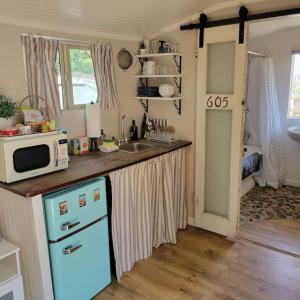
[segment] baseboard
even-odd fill
[[[188,225],[195,226],[195,218],[193,217],[188,217]]]
[[[285,185],[289,185],[297,187],[300,187],[300,181],[291,179],[284,179],[284,183]]]

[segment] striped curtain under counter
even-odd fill
[[[186,197],[186,147],[150,160],[113,172],[109,174],[112,186],[112,235],[116,266],[117,277],[119,281],[123,272],[130,271],[136,261],[149,257],[152,253],[152,249],[164,243],[176,244],[176,234],[177,230],[186,228],[187,222]]]

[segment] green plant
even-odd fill
[[[14,116],[15,112],[16,114],[17,104],[13,102],[13,100],[9,97],[1,95],[0,96],[0,118],[9,119],[10,119]]]

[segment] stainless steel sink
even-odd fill
[[[132,153],[134,153],[151,148],[152,146],[152,145],[141,143],[128,143],[120,146],[119,149],[121,151]]]

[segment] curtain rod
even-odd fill
[[[47,36],[38,35],[30,34],[21,34],[21,36],[29,36],[45,38],[51,40],[57,40],[61,42],[69,43],[80,44],[90,46],[94,43],[82,41],[69,39],[62,38],[58,38]]]
[[[19,36],[29,36],[45,38],[51,40],[57,40],[61,42],[73,44],[80,44],[88,46],[91,46],[93,44],[97,44],[101,42],[94,41],[96,42],[89,42],[77,40],[68,39],[64,38],[58,38],[54,37],[46,36],[31,34],[22,34]],[[101,43],[102,46],[103,45],[107,45],[112,46],[112,44],[111,42],[107,42],[105,43]]]

